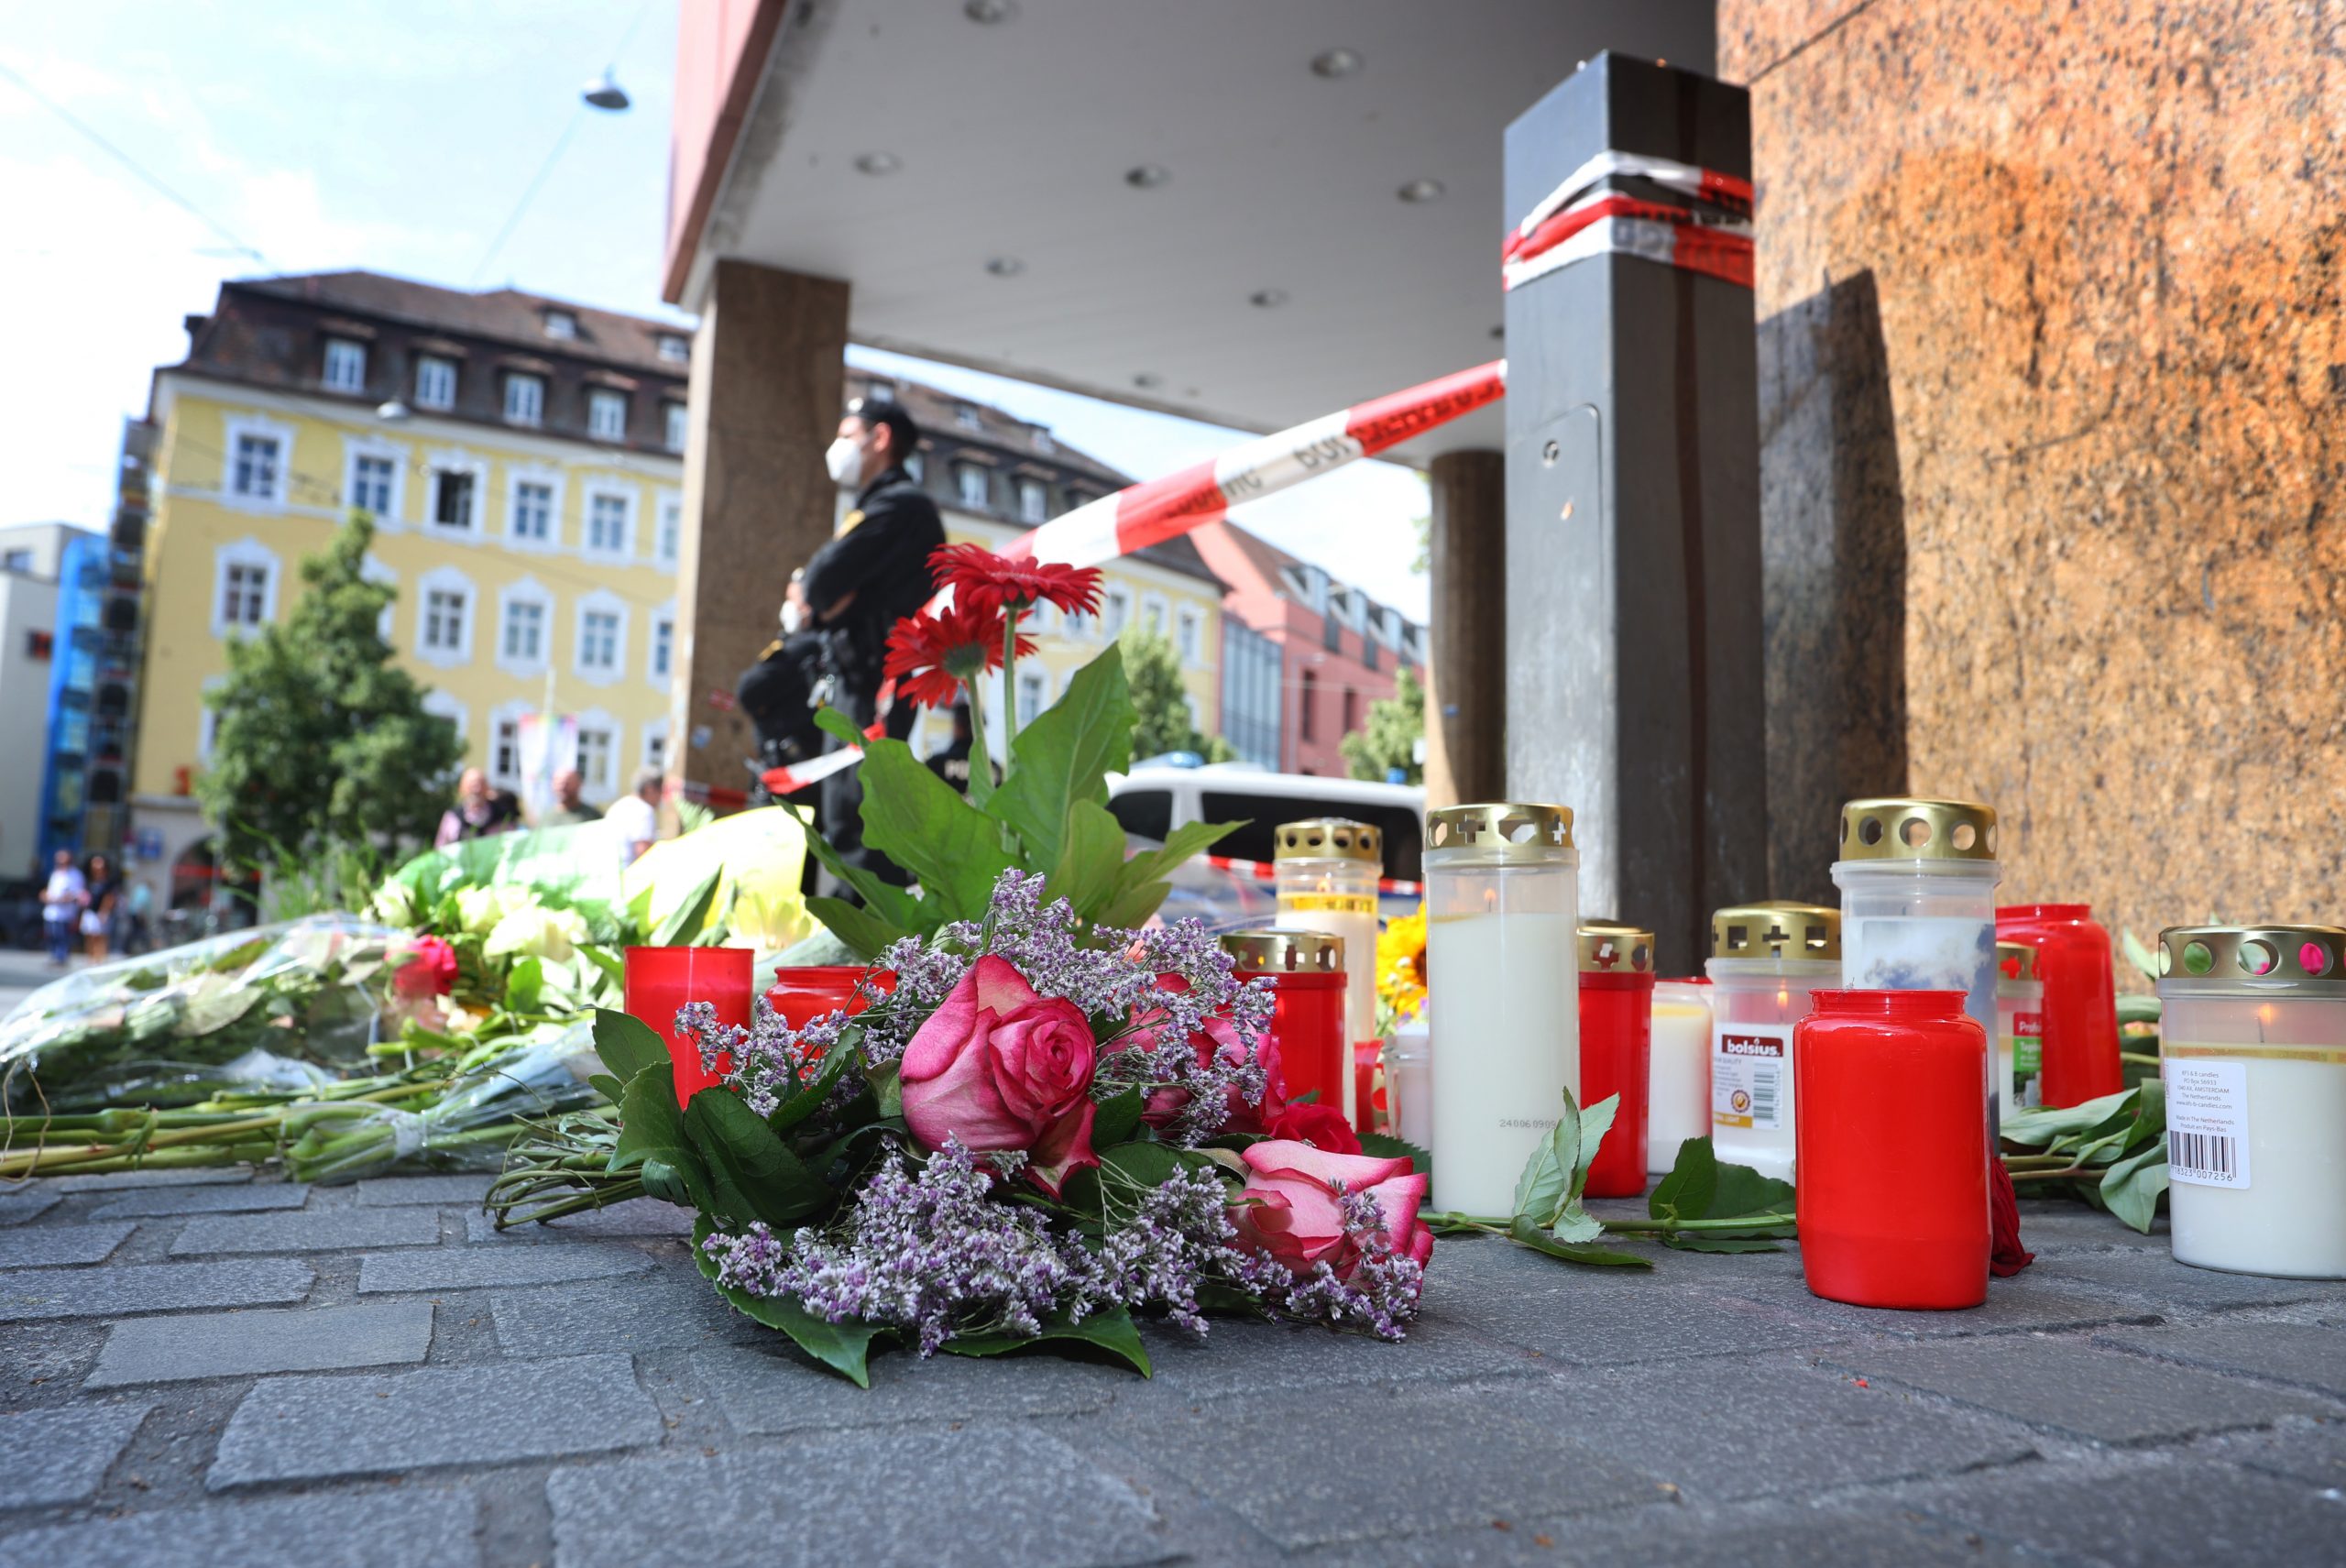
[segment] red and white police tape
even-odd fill
[[[1670,159],[1607,150],[1587,160],[1509,230],[1502,246],[1503,288],[1511,290],[1577,260],[1602,254],[1621,253],[1714,276],[1747,288],[1753,284],[1753,192],[1750,181]],[[1715,213],[1649,201],[1621,191],[1595,188],[1608,179],[1639,178],[1711,204]]]
[[[1499,399],[1505,392],[1506,363],[1501,360],[1443,377],[1243,444],[1209,462],[1111,494],[1044,524],[1003,547],[1003,556],[1078,566],[1095,566],[1223,518],[1232,507],[1265,497],[1391,447]],[[860,749],[843,749],[794,766],[768,770],[762,783],[776,796],[800,790],[860,761]],[[868,739],[882,733],[876,724],[865,732]],[[708,798],[717,804],[721,792],[712,787]]]
[[[1274,880],[1277,867],[1272,862],[1211,855],[1200,857],[1211,868],[1264,881]],[[1404,896],[1422,896],[1422,883],[1419,882],[1390,878],[1379,878],[1377,890],[1382,894]]]

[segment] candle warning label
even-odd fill
[[[1785,1124],[1791,1025],[1723,1025],[1715,1031],[1711,1067],[1713,1124],[1717,1126],[1753,1129],[1776,1129]]]
[[[2243,1062],[2177,1059],[2164,1064],[2170,1180],[2187,1184],[2240,1189],[2250,1188],[2247,1071]]]

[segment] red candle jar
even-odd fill
[[[1315,1092],[1317,1103],[1340,1109],[1345,1104],[1345,1075],[1355,1070],[1345,1031],[1346,979],[1342,941],[1324,933],[1257,928],[1225,934],[1220,941],[1233,957],[1234,973],[1242,980],[1267,979],[1273,982],[1275,1000],[1269,1034],[1276,1046],[1286,1100]]]
[[[2051,1109],[2072,1106],[2123,1090],[2110,938],[2086,905],[2035,905],[2001,907],[1994,912],[1998,939],[2020,942],[2036,949],[2035,977],[2044,984],[2041,1104]]]
[[[776,970],[773,987],[765,993],[767,1003],[793,1030],[802,1029],[817,1018],[842,1010],[852,1015],[862,1012],[868,1003],[858,993],[858,983],[869,973],[881,995],[892,993],[897,977],[893,970],[873,970],[862,965],[787,966]]]
[[[718,1082],[720,1075],[704,1069],[696,1036],[675,1029],[675,1015],[683,1005],[699,1001],[713,1003],[718,1024],[747,1028],[751,1022],[755,950],[745,947],[630,947],[624,950],[624,1011],[655,1031],[666,1042],[672,1061],[679,1106],[688,1103],[693,1094]],[[720,1056],[718,1069],[729,1069],[729,1061]]]
[[[1957,1309],[1980,1305],[1986,1298],[1990,1246],[1986,1031],[1965,1013],[1965,992],[1817,990],[1812,1014],[1794,1026],[1796,1208],[1800,1251],[1809,1289],[1821,1298],[1875,1308]]]
[[[1610,922],[1588,921],[1578,927],[1580,1065],[1583,1105],[1593,1105],[1610,1096],[1619,1096],[1615,1116],[1590,1167],[1584,1191],[1592,1197],[1632,1197],[1643,1194],[1647,1185],[1650,1069],[1653,991],[1653,933]]]

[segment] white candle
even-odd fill
[[[1657,981],[1653,1009],[1649,1092],[1649,1168],[1654,1174],[1672,1169],[1681,1146],[1685,1139],[1708,1136],[1711,1132],[1709,1059],[1711,1045],[1711,1011],[1704,985],[1683,981]]]
[[[1436,1204],[1489,1217],[1510,1214],[1517,1180],[1528,1159],[1562,1117],[1563,1091],[1580,1095],[1574,915],[1518,913],[1429,918],[1428,952],[1430,990],[1442,998],[1431,1033]]]

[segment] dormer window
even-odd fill
[[[563,340],[575,340],[578,334],[578,325],[576,314],[568,310],[550,308],[543,313],[543,330],[549,338]]]
[[[674,334],[662,334],[658,340],[658,356],[664,361],[682,364],[689,361],[689,345],[685,337]]]
[[[979,411],[974,405],[963,403],[957,406],[955,417],[957,427],[973,431],[982,428]]]
[[[1055,452],[1055,444],[1047,430],[1036,426],[1031,433],[1031,443],[1033,450],[1038,453],[1047,455]]]

